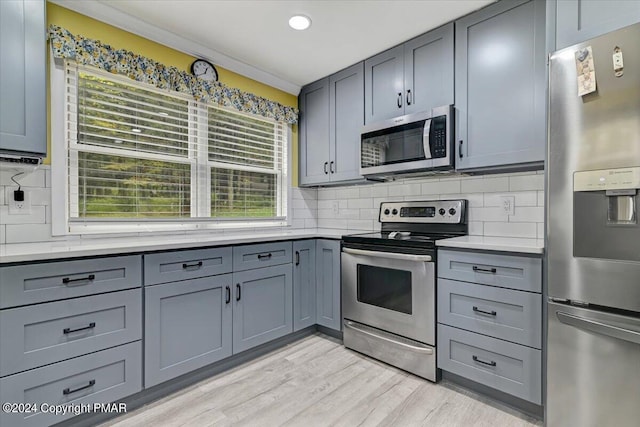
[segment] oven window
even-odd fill
[[[368,265],[363,265],[359,264],[357,267],[357,297],[358,301],[364,303],[407,314],[412,314],[412,279],[410,271],[385,268]]]

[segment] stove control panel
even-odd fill
[[[379,221],[390,223],[431,223],[460,224],[466,222],[466,200],[434,200],[430,201],[382,202],[380,208]]]

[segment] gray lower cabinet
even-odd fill
[[[46,37],[45,0],[2,0],[0,4],[0,84],[0,152],[5,150],[26,152],[41,157],[46,156],[47,148],[46,123]]]
[[[293,273],[293,330],[297,331],[316,324],[316,240],[293,241],[294,260]]]
[[[292,261],[292,242],[287,241],[277,242],[237,246],[233,248],[233,271],[235,272],[272,266],[282,264],[290,264]]]
[[[145,387],[147,388],[232,355],[232,329],[231,274],[226,274],[153,286],[145,288]]]
[[[233,354],[238,353],[293,332],[293,273],[291,264],[275,266],[233,273]]]
[[[561,49],[635,23],[640,22],[640,1],[634,0],[547,0],[551,15],[555,15],[556,27],[556,49]]]
[[[363,179],[359,174],[359,156],[360,132],[364,122],[364,64],[361,62],[328,77],[305,86],[299,96],[300,120],[299,185],[306,186],[358,181]]]
[[[436,107],[452,104],[454,100],[454,39],[453,22],[443,26],[370,58],[365,61],[365,122],[369,124],[403,115],[426,111]]]
[[[220,274],[231,273],[233,268],[232,263],[232,247],[224,247],[222,248],[213,248],[153,253],[144,255],[144,282],[145,286],[216,275]]]
[[[55,405],[92,405],[96,403],[104,404],[117,401],[142,390],[142,352],[140,340],[132,343],[116,347],[9,376],[0,379],[0,402],[22,403],[39,405],[45,403],[50,406]],[[0,425],[4,427],[41,427],[50,425],[75,416],[73,411],[57,415],[47,412],[47,407],[37,406],[41,411],[28,413],[12,413],[0,412]]]
[[[516,0],[498,2],[456,21],[455,74],[455,102],[457,111],[456,170],[481,170],[515,168],[542,168],[546,150],[546,82],[545,3],[541,0]]]
[[[320,239],[316,241],[316,273],[317,281],[316,285],[317,295],[317,324],[332,329],[339,331],[342,329],[341,314],[341,279],[340,268],[341,264],[340,257],[340,241]]]

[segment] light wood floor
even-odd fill
[[[505,407],[460,390],[445,382],[434,384],[344,348],[338,341],[321,334],[316,334],[305,338],[232,370],[225,372],[109,422],[103,426],[129,427],[138,426],[261,426],[305,426],[453,426],[522,427],[542,424]]]

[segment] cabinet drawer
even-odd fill
[[[439,354],[438,367],[442,369],[539,405],[541,401],[541,351],[489,337],[439,324],[438,329],[438,350]]]
[[[512,342],[537,348],[541,348],[541,329],[542,298],[539,294],[455,281],[438,278],[438,322]]]
[[[140,256],[115,257],[64,261],[57,262],[0,267],[0,308],[4,308],[76,297],[137,287],[141,286],[142,278],[142,265]]]
[[[224,247],[222,248],[215,248],[195,250],[165,252],[145,255],[144,257],[145,285],[150,285],[197,278],[228,273],[232,272],[232,251],[231,247]]]
[[[477,283],[534,292],[541,292],[542,282],[542,260],[538,258],[503,255],[481,253],[440,250],[438,254],[438,277]]]
[[[0,342],[13,344],[0,347],[0,377],[26,370],[141,339],[142,333],[142,305],[141,288],[125,291],[66,300],[34,306],[30,306],[0,311]]]
[[[237,246],[233,248],[233,271],[240,271],[276,265],[284,264],[292,262],[292,242],[279,242],[263,244],[242,246]]]
[[[141,390],[141,342],[132,343],[14,375],[0,379],[0,401],[7,402],[58,405],[91,405],[95,403],[109,403],[133,394]],[[43,412],[25,414],[12,414],[0,413],[0,425],[17,427],[38,426],[47,426],[75,416],[73,412],[65,414],[56,415]]]

